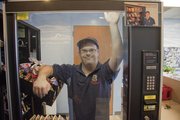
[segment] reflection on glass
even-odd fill
[[[104,74],[99,78],[99,73],[95,74],[91,73],[86,74],[80,66],[79,70],[82,78],[85,77],[90,80],[84,81],[80,78],[77,82],[72,82],[73,78],[67,78],[67,76],[72,76],[74,67],[72,66],[72,70],[65,65],[65,68],[61,68],[63,76],[59,75],[55,79],[52,75],[48,77],[48,81],[51,83],[52,87],[47,95],[41,98],[33,94],[32,89],[32,83],[37,80],[39,68],[44,64],[54,65],[55,64],[80,64],[83,59],[88,61],[88,56],[92,56],[93,60],[97,58],[93,57],[96,56],[100,63],[105,63],[110,58],[112,46],[111,41],[111,35],[108,22],[104,19],[104,12],[92,12],[62,12],[40,13],[31,13],[28,21],[18,21],[18,29],[20,72],[20,77],[22,96],[22,110],[24,119],[37,118],[57,118],[64,117],[72,119],[79,118],[78,120],[88,117],[89,120],[107,118],[114,113],[121,111],[120,95],[121,85],[119,74],[115,81],[116,83],[113,88],[115,93],[112,93],[111,86],[112,79],[108,79],[107,86],[103,85],[104,76],[111,77],[114,75],[109,71],[109,74]],[[95,38],[99,46],[99,50],[96,45],[91,48],[78,49],[77,45],[78,41],[84,38],[91,38],[91,37]],[[107,69],[107,63],[104,67],[105,73],[110,69]],[[121,19],[119,19],[119,29],[121,29]],[[86,54],[81,54],[81,51],[86,49]],[[94,72],[95,73],[99,70],[98,66]],[[26,50],[22,49],[26,46]]]
[[[26,22],[22,21],[19,20],[18,23],[18,40],[19,56],[19,62],[21,63],[25,63],[29,61],[29,57],[38,59],[39,60],[41,59],[40,54],[40,37],[39,39],[40,34],[40,30],[37,28]]]

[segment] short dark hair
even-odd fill
[[[95,45],[96,45],[96,46],[99,50],[99,46],[98,43],[96,39],[91,37],[87,37],[87,38],[82,39],[78,41],[77,45],[80,50],[84,45],[85,45],[89,43],[91,43]]]
[[[150,14],[150,11],[147,11],[145,12]]]

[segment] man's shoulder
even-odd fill
[[[53,69],[55,67],[60,68],[64,68],[68,69],[69,68],[70,69],[75,68],[75,65],[69,64],[53,64]]]
[[[154,20],[154,18],[152,17],[149,18],[152,20]]]

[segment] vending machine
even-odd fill
[[[26,86],[22,84],[19,78],[19,51],[18,47],[19,43],[24,43],[20,40],[19,42],[17,27],[18,29],[17,17],[18,13],[39,12],[51,12],[64,11],[69,14],[69,11],[81,11],[86,12],[93,11],[106,11],[113,10],[122,12],[124,16],[123,29],[124,57],[123,79],[122,106],[122,120],[159,120],[160,115],[159,112],[160,107],[161,87],[161,73],[160,75],[161,67],[161,43],[162,39],[161,34],[162,34],[161,21],[161,13],[162,15],[161,3],[156,0],[142,1],[136,1],[108,0],[102,0],[104,1],[96,0],[81,0],[77,1],[71,0],[66,1],[56,0],[51,1],[35,0],[3,0],[3,14],[4,22],[3,27],[5,32],[4,36],[6,43],[6,60],[7,68],[6,75],[7,77],[6,82],[7,82],[9,119],[14,120],[20,120],[24,118],[24,114],[22,106],[21,88]],[[28,17],[32,17],[30,13]],[[28,90],[32,92],[32,89]],[[23,29],[19,31],[24,31]]]
[[[159,113],[159,108],[160,86],[160,66],[161,56],[160,58],[161,52],[160,47],[161,47],[160,43],[161,37],[161,28],[159,27],[136,27],[132,26],[134,27],[128,27],[127,29],[127,33],[129,34],[125,42],[126,42],[125,51],[126,49],[124,64],[123,86],[123,120],[158,120]]]
[[[122,109],[122,116],[123,120],[159,120],[160,115],[159,112],[160,108],[161,78],[161,42],[161,23],[160,8],[160,4],[157,4],[157,12],[153,13],[155,11],[150,11],[153,15],[158,17],[155,21],[155,25],[147,25],[143,24],[143,19],[140,25],[130,24],[129,19],[125,18],[124,30],[123,30],[125,54],[124,58],[123,89],[122,100],[123,98]],[[152,8],[146,7],[147,3],[143,4],[142,2],[141,4],[147,10],[152,10]],[[146,12],[144,11],[143,17],[145,18]],[[155,7],[155,5],[151,3],[153,5],[148,5]],[[136,7],[132,10],[135,11]],[[139,3],[135,4],[139,6]],[[128,14],[130,12],[125,12]],[[129,7],[125,6],[129,9]]]

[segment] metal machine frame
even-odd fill
[[[18,120],[22,119],[22,116],[20,104],[20,88],[18,74],[18,61],[17,34],[17,29],[16,31],[17,26],[16,15],[15,13],[20,12],[32,12],[41,11],[39,12],[48,11],[71,11],[86,10],[84,11],[92,10],[96,10],[94,11],[101,10],[113,10],[124,11],[124,1],[118,0],[77,0],[79,1],[71,0],[57,0],[49,1],[47,2],[38,0],[36,1],[27,1],[9,0],[4,0],[3,3],[3,21],[5,21],[3,26],[4,28],[4,34],[5,48],[6,54],[5,58],[7,66],[7,74],[6,72],[8,94],[9,100],[8,102],[9,106],[10,119],[13,120]],[[154,1],[144,1],[145,2],[153,3],[157,3],[161,4],[160,2]],[[137,0],[132,2],[138,2]],[[128,119],[126,120],[130,120],[132,119]],[[138,1],[141,2],[143,2],[143,1]]]

